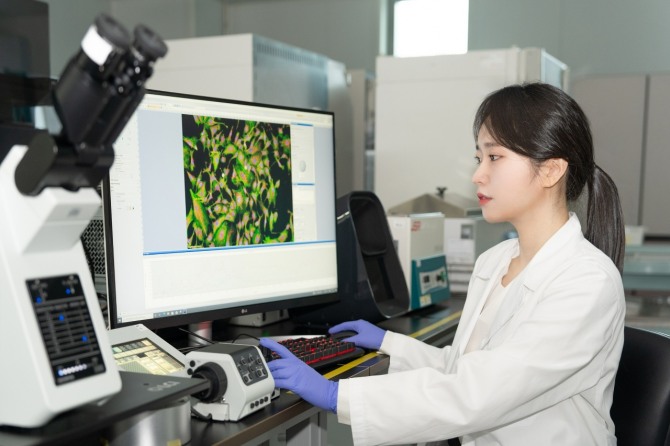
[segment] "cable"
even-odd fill
[[[252,338],[257,340],[260,341],[260,338],[257,337],[249,334],[243,333],[242,333],[238,335],[231,341],[231,343],[235,343],[240,337],[244,336]]]
[[[182,327],[179,327],[179,331],[180,330],[190,335],[198,338],[210,344],[214,344],[217,342],[215,342],[210,339],[204,337],[196,333],[186,329]]]

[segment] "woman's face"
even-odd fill
[[[479,163],[471,181],[477,186],[477,195],[485,220],[492,223],[503,222],[513,223],[522,221],[526,217],[533,218],[533,211],[539,209],[538,205],[542,198],[542,188],[536,171],[530,159],[500,145],[493,139],[486,126],[482,126],[478,134],[475,158]]]

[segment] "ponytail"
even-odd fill
[[[585,235],[586,239],[610,257],[619,270],[623,272],[623,266],[625,243],[625,234],[623,214],[616,185],[608,174],[596,165],[591,179],[588,183],[588,192],[587,217]]]

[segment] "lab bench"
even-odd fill
[[[195,419],[191,420],[192,436],[191,446],[203,446],[207,445],[230,446],[318,445],[327,446],[327,413],[315,407],[293,394],[282,390],[280,396],[264,409],[248,416],[237,422],[207,422]],[[463,303],[462,299],[451,299],[445,302],[403,316],[386,320],[378,324],[382,328],[409,335],[432,345],[443,346],[451,344],[459,321]],[[326,377],[337,380],[346,378],[382,374],[387,372],[389,364],[388,356],[377,353],[369,353],[361,357],[323,373]],[[263,336],[284,335],[288,333],[299,334],[310,334],[300,327],[296,327],[286,321],[266,327],[227,327],[224,333],[214,330],[215,339],[243,334],[259,337]]]
[[[103,405],[85,405],[67,414],[62,414],[46,425],[37,429],[19,429],[8,427],[0,427],[0,444],[16,446],[100,445],[99,433],[128,417],[140,414],[147,410],[160,410],[172,401],[200,391],[208,386],[204,380],[181,378],[173,380],[182,384],[182,388],[175,387],[158,394],[147,393],[146,389],[153,385],[158,385],[164,380],[162,376],[122,372],[123,390]],[[191,417],[191,446],[222,446],[327,445],[327,413],[306,402],[293,393],[282,390],[279,396],[266,407],[235,422],[206,421]],[[379,323],[382,328],[409,335],[432,345],[443,346],[452,342],[460,317],[463,301],[459,299],[451,299],[445,302]],[[301,328],[288,320],[263,327],[241,327],[223,324],[218,328],[214,324],[213,339],[224,341],[246,336],[259,338],[266,336],[323,334],[323,330]],[[383,374],[388,371],[389,357],[376,352],[369,352],[360,357],[322,372],[327,378],[336,380],[353,377]]]
[[[624,289],[633,293],[643,295],[661,294],[670,295],[670,244],[647,244],[643,245],[632,245],[626,246],[625,251],[623,273],[623,279]]]

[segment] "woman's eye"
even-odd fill
[[[481,164],[481,158],[477,156],[474,157],[475,162],[477,165]]]
[[[501,157],[498,155],[489,155],[489,158],[491,161],[495,161]]]

